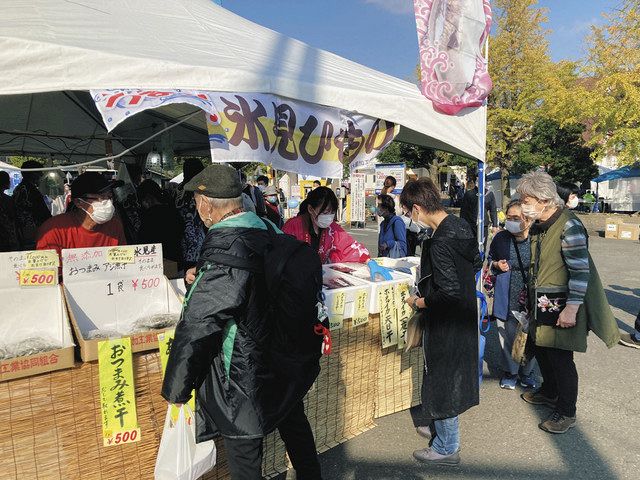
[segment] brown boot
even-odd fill
[[[555,409],[557,398],[550,398],[546,396],[538,391],[534,392],[526,392],[521,395],[521,398],[526,402],[530,404],[537,405],[544,405]]]
[[[547,432],[555,434],[562,434],[567,432],[571,428],[575,426],[576,421],[576,417],[568,417],[564,416],[557,412],[553,412],[551,416],[546,420],[539,424],[539,428]]]

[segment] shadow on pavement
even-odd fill
[[[633,294],[625,294],[614,291],[610,289],[606,288],[605,291],[607,298],[609,302],[610,306],[617,308],[629,314],[634,316],[637,314],[640,302],[640,300],[637,295]]]

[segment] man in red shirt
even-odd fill
[[[76,178],[71,185],[71,203],[66,213],[55,216],[46,221],[38,230],[36,250],[54,249],[60,254],[62,249],[126,245],[126,240],[123,227],[119,218],[114,217],[115,209],[112,198],[113,182],[108,182],[99,172],[87,172]]]

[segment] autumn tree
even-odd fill
[[[584,123],[587,127],[588,145],[594,149],[594,158],[600,159],[608,155],[615,155],[622,164],[632,163],[640,159],[640,0],[622,0],[614,10],[603,16],[605,23],[601,26],[593,26],[591,34],[588,39],[588,56],[580,71],[582,79],[574,86],[560,85],[554,86],[559,100],[550,105],[550,113],[564,125],[574,123]]]
[[[496,30],[489,43],[489,70],[495,86],[488,100],[487,161],[501,169],[503,197],[508,200],[510,193],[508,177],[520,143],[526,140],[536,119],[540,114],[545,103],[548,76],[554,67],[548,55],[548,43],[543,25],[547,20],[545,9],[538,7],[537,0],[494,0],[493,5]]]

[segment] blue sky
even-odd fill
[[[222,0],[223,7],[245,18],[289,36],[400,78],[410,79],[417,60],[417,40],[411,0]],[[577,60],[582,54],[582,40],[589,31],[589,24],[601,21],[601,14],[617,4],[617,0],[540,0],[540,5],[547,8],[549,20],[547,27],[553,31],[550,37],[550,52],[554,60],[566,59]]]

